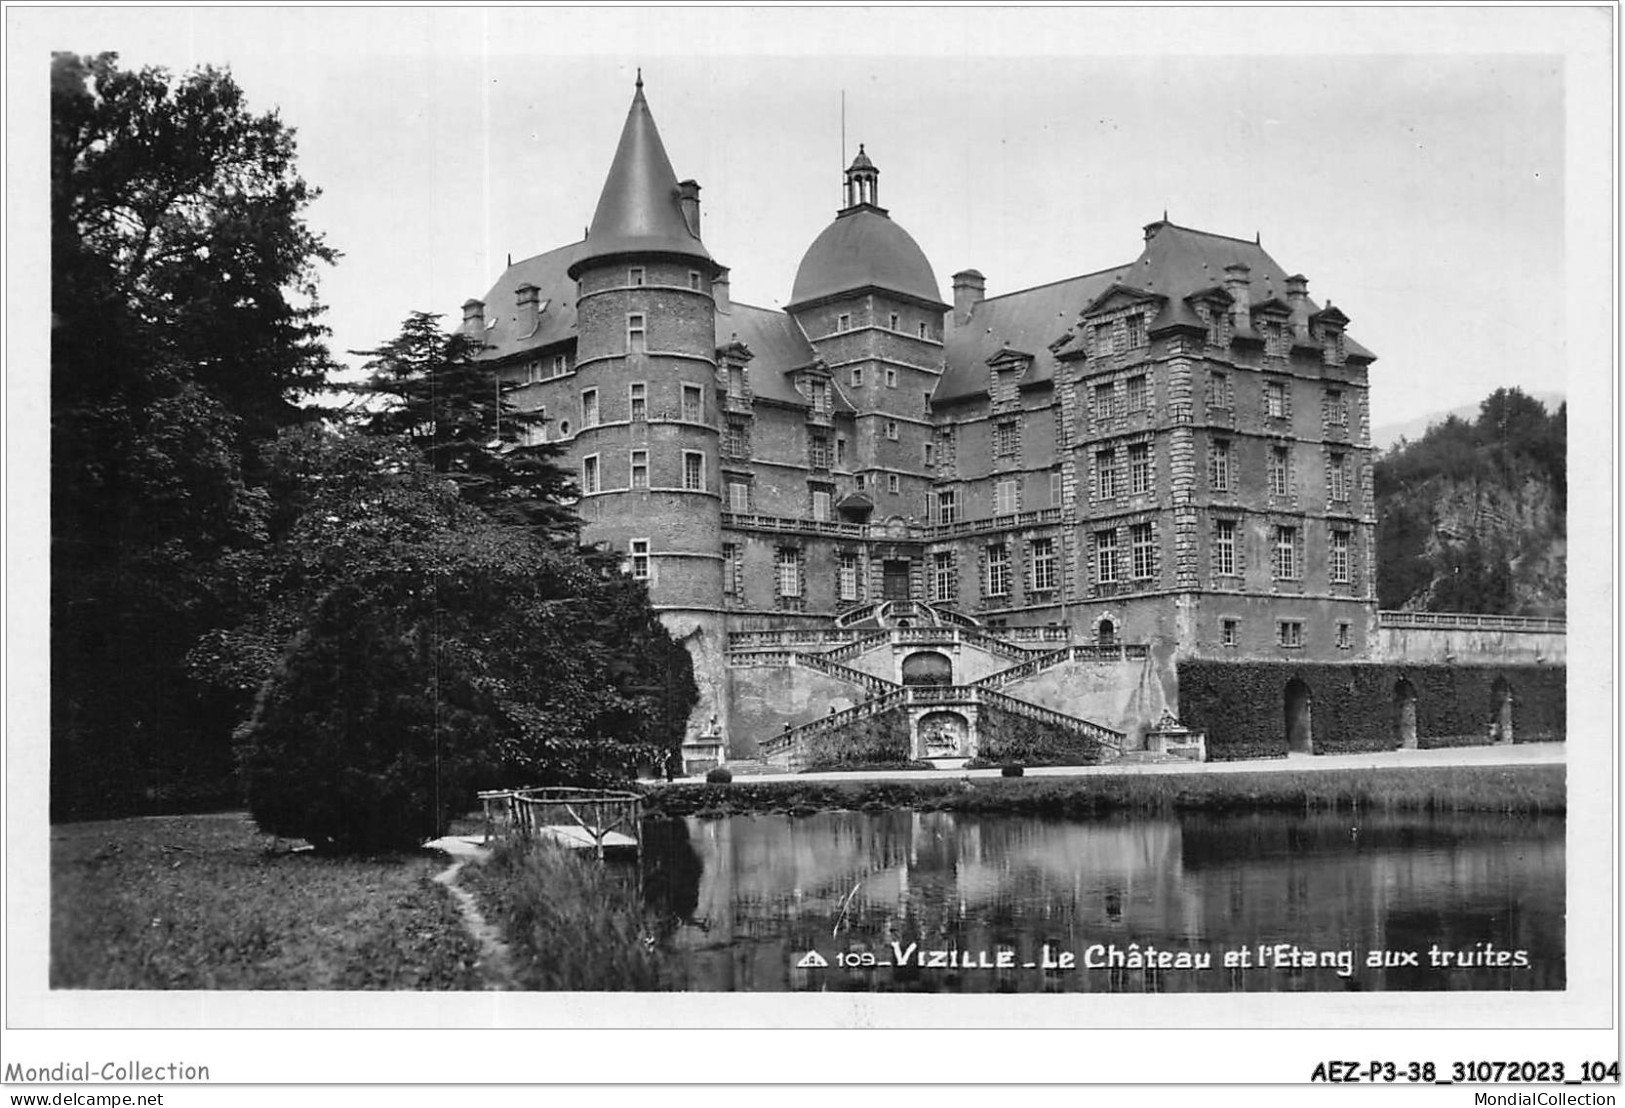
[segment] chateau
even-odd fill
[[[711,734],[719,757],[788,759],[814,741],[838,743],[888,711],[907,720],[911,756],[973,753],[992,716],[1032,719],[1130,750],[1178,703],[1173,665],[1184,659],[1343,662],[1371,657],[1377,638],[1368,384],[1373,354],[1347,333],[1348,318],[1252,241],[1151,221],[1134,257],[1049,285],[993,295],[975,268],[954,273],[946,301],[930,260],[881,202],[880,169],[861,146],[845,175],[845,205],[805,251],[783,312],[732,301],[728,270],[703,245],[699,184],[675,176],[640,81],[585,240],[511,264],[485,296],[463,304],[463,330],[480,339],[513,404],[546,413],[545,438],[562,443],[580,484],[583,542],[614,548],[692,655],[703,698],[690,727],[698,749]]]

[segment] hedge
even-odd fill
[[[1209,759],[1226,760],[1284,756],[1287,748],[1284,689],[1293,678],[1304,681],[1311,693],[1313,746],[1316,753],[1337,754],[1397,749],[1400,743],[1395,722],[1395,685],[1404,678],[1415,689],[1418,744],[1421,748],[1488,744],[1496,679],[1505,678],[1513,693],[1513,733],[1515,742],[1561,741],[1565,738],[1566,667],[1545,665],[1495,666],[1184,661],[1178,664],[1180,722],[1206,734]]]
[[[1092,765],[1101,762],[1101,748],[1092,740],[993,705],[981,705],[978,725],[979,737],[977,754],[978,764],[1001,765],[1005,763],[1019,763],[1025,766]]]
[[[803,765],[805,770],[827,770],[854,769],[881,764],[905,763],[911,760],[911,744],[907,714],[899,708],[856,721],[845,726],[814,734],[804,740]]]

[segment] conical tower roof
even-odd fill
[[[621,138],[594,214],[582,255],[569,268],[572,277],[595,262],[621,255],[665,254],[700,260],[715,265],[700,239],[691,230],[683,212],[677,180],[646,101],[640,75]]]

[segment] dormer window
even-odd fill
[[[1128,348],[1133,349],[1147,345],[1146,322],[1144,314],[1135,313],[1126,318]]]
[[[836,323],[836,333],[844,333],[851,330],[851,315],[846,313],[842,313],[837,316]]]
[[[1098,356],[1108,355],[1114,352],[1113,333],[1112,325],[1108,323],[1097,323],[1092,330],[1092,336],[1094,353]]]
[[[555,354],[552,360],[552,376],[557,377],[565,375],[568,369],[568,360],[566,355],[562,354]]]

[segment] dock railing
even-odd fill
[[[590,843],[598,859],[603,857],[606,844],[612,834],[621,835],[632,842],[640,854],[642,846],[642,795],[632,792],[564,787],[543,787],[479,792],[484,814],[486,842],[490,841],[497,827],[505,827],[528,837],[541,833],[574,840],[582,846]]]

